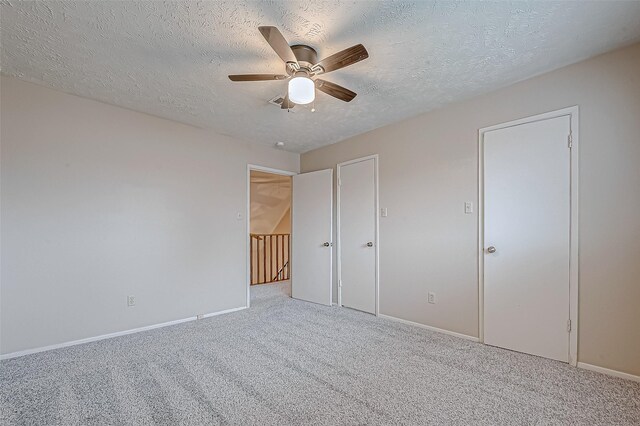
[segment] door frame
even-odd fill
[[[569,277],[569,319],[571,323],[571,329],[569,333],[569,350],[568,359],[570,365],[577,366],[578,352],[578,302],[579,280],[578,269],[579,265],[578,232],[578,197],[579,157],[578,153],[579,143],[579,107],[577,105],[569,107],[479,129],[478,140],[478,246],[479,323],[479,341],[484,343],[484,206],[484,134],[489,131],[501,129],[544,120],[566,116],[570,116],[570,132],[567,143],[571,140],[570,165],[570,254]]]
[[[336,249],[337,263],[338,293],[338,306],[342,306],[342,282],[341,277],[342,273],[341,264],[341,235],[340,231],[341,215],[341,181],[340,172],[342,167],[352,164],[373,159],[374,161],[374,183],[375,213],[375,233],[374,237],[375,259],[375,316],[379,316],[379,210],[379,173],[378,166],[379,158],[378,154],[371,155],[339,163],[337,165],[337,183],[336,202],[337,208],[336,229],[337,251]]]
[[[247,194],[246,209],[246,225],[245,246],[246,258],[245,260],[246,264],[245,268],[246,272],[246,307],[250,308],[250,293],[251,273],[250,269],[251,261],[248,240],[250,237],[250,203],[251,201],[250,174],[252,170],[287,176],[293,176],[299,173],[251,164],[247,164],[246,181]]]

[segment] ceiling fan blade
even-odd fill
[[[262,81],[279,80],[283,80],[288,78],[289,76],[285,75],[263,74],[243,74],[241,75],[230,75],[228,76],[231,81],[241,82],[242,81]]]
[[[261,26],[257,28],[272,48],[284,62],[292,62],[297,63],[297,60],[287,41],[278,29],[272,26]]]
[[[290,109],[294,107],[296,105],[292,102],[291,102],[287,93],[281,105],[281,109]]]
[[[322,91],[336,98],[346,102],[350,102],[358,95],[352,91],[334,83],[324,80],[320,79],[316,79],[315,81],[317,89]]]
[[[322,67],[326,73],[346,67],[365,59],[369,56],[367,51],[362,44],[358,44],[321,60],[321,61],[316,64]]]

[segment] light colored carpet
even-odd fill
[[[253,304],[251,309],[199,321],[5,361],[0,364],[0,403],[2,424],[60,425],[145,425],[149,424],[230,425],[447,425],[529,425],[533,424],[640,425],[640,383],[612,378],[553,361],[490,347],[345,309],[310,304],[285,297],[286,284],[253,287]]]

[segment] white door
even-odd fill
[[[339,244],[340,262],[340,286],[341,302],[343,306],[375,314],[376,308],[376,225],[377,212],[376,191],[376,170],[374,158],[369,158],[364,160],[338,165],[339,187],[339,216],[340,238]]]
[[[563,116],[485,132],[484,140],[484,340],[487,344],[567,362],[569,351],[568,321],[569,317],[570,205],[570,150],[568,144],[570,129],[570,116]]]
[[[331,305],[332,301],[332,233],[333,170],[329,169],[293,176],[292,211],[292,297],[310,302]]]

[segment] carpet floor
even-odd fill
[[[4,425],[411,425],[640,425],[640,384],[570,367],[566,364],[479,344],[342,308],[315,305],[288,298],[286,284],[253,287],[251,309],[127,336],[1,361],[0,366],[0,423]]]

